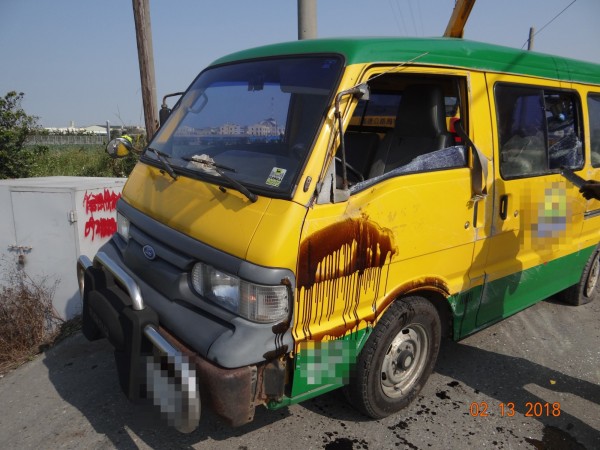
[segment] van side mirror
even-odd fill
[[[106,147],[106,151],[110,157],[115,159],[124,157],[134,150],[133,146],[131,142],[125,138],[120,137],[110,141]]]
[[[184,92],[177,92],[175,93],[168,94],[163,97],[163,98],[160,111],[159,112],[159,122],[161,126],[164,124],[170,115],[172,111],[172,109],[167,106],[166,99],[170,97],[176,96],[180,96],[184,94]]]
[[[163,103],[159,112],[159,122],[161,126],[165,123],[168,118],[169,117],[172,110],[167,105]]]

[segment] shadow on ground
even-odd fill
[[[202,411],[201,426],[193,433],[183,434],[168,426],[150,406],[134,404],[128,401],[120,389],[110,344],[105,340],[88,342],[80,332],[50,350],[45,354],[44,362],[49,372],[49,378],[56,390],[65,401],[77,408],[93,427],[96,432],[106,436],[117,449],[139,449],[129,434],[128,429],[143,440],[145,444],[153,448],[191,448],[209,437],[218,441],[241,435],[276,422],[289,414],[287,410],[271,411],[257,407],[254,422],[238,428],[232,428],[204,407]]]
[[[80,332],[46,352],[44,360],[52,384],[63,399],[78,409],[99,435],[106,436],[117,449],[139,449],[132,434],[140,438],[145,445],[154,448],[191,448],[205,441],[221,442],[272,425],[289,418],[302,421],[304,415],[316,414],[326,419],[330,419],[344,431],[349,424],[369,421],[349,406],[340,390],[304,402],[301,409],[270,411],[258,406],[253,422],[239,428],[231,428],[207,409],[203,408],[200,428],[191,434],[182,434],[171,428],[149,407],[130,403],[120,391],[111,346],[104,340],[89,343]],[[523,358],[511,356],[475,347],[468,344],[445,341],[442,345],[438,362],[432,378],[435,383],[435,404],[444,405],[446,411],[454,410],[462,415],[469,414],[469,402],[484,399],[497,419],[499,404],[513,402],[517,415],[524,416],[528,411],[528,402],[534,404],[549,401],[533,393],[531,387],[540,386],[547,395],[559,399],[568,396],[584,399],[596,408],[600,403],[600,386],[565,374]],[[544,413],[533,417],[523,417],[522,423],[539,420],[543,427],[543,436],[539,439],[525,439],[533,448],[544,449],[567,448],[571,449],[600,448],[600,432],[572,412],[562,409],[559,416]],[[402,443],[401,429],[424,412],[421,397],[401,414],[404,418],[395,426],[389,428]],[[500,420],[496,429],[499,434],[512,431]],[[469,425],[476,428],[476,421],[469,421]],[[430,419],[442,421],[442,416]],[[379,424],[387,426],[389,422]]]

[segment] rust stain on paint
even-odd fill
[[[357,327],[360,321],[358,310],[362,294],[374,289],[373,307],[378,295],[383,266],[390,261],[396,251],[391,230],[383,228],[368,220],[367,215],[356,218],[349,218],[321,229],[303,240],[300,247],[297,280],[298,295],[297,300],[298,315],[295,331],[296,337],[300,339],[306,338],[318,340],[324,337],[312,334],[311,326],[331,319],[339,301],[344,303],[342,314],[345,326],[326,331],[329,336],[334,332],[341,336],[348,330]]]
[[[384,311],[392,302],[401,297],[408,295],[412,292],[419,290],[432,291],[440,293],[446,298],[450,297],[449,287],[444,281],[433,277],[425,277],[420,279],[414,280],[397,287],[378,303],[377,308],[378,312]],[[371,317],[366,318],[366,320],[375,320],[375,314]]]

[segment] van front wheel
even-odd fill
[[[578,306],[586,304],[594,300],[598,295],[598,291],[600,287],[600,250],[596,248],[585,266],[579,283],[561,292],[561,297],[566,303]]]
[[[356,369],[346,389],[346,393],[351,403],[360,411],[366,415],[376,419],[382,418],[401,410],[414,400],[425,384],[435,364],[440,347],[441,331],[440,319],[435,307],[428,301],[420,297],[408,297],[393,303],[379,321],[366,343],[357,361]]]

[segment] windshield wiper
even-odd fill
[[[148,150],[152,152],[156,155],[158,160],[161,164],[165,170],[175,181],[178,177],[173,168],[168,162],[166,158],[170,158],[170,155],[155,149],[151,147],[147,147],[147,151]]]
[[[206,164],[211,168],[224,170],[236,173],[236,169],[217,163],[213,160],[207,155],[195,155],[191,157],[185,156],[180,158],[188,162],[192,161],[201,164]]]
[[[225,174],[223,170],[234,172],[237,172],[233,168],[216,163],[207,155],[195,155],[191,157],[182,157],[183,160],[193,163],[194,168],[197,168],[209,173],[215,173],[225,179],[235,188],[252,202],[256,202],[258,197],[247,189],[243,184]]]

